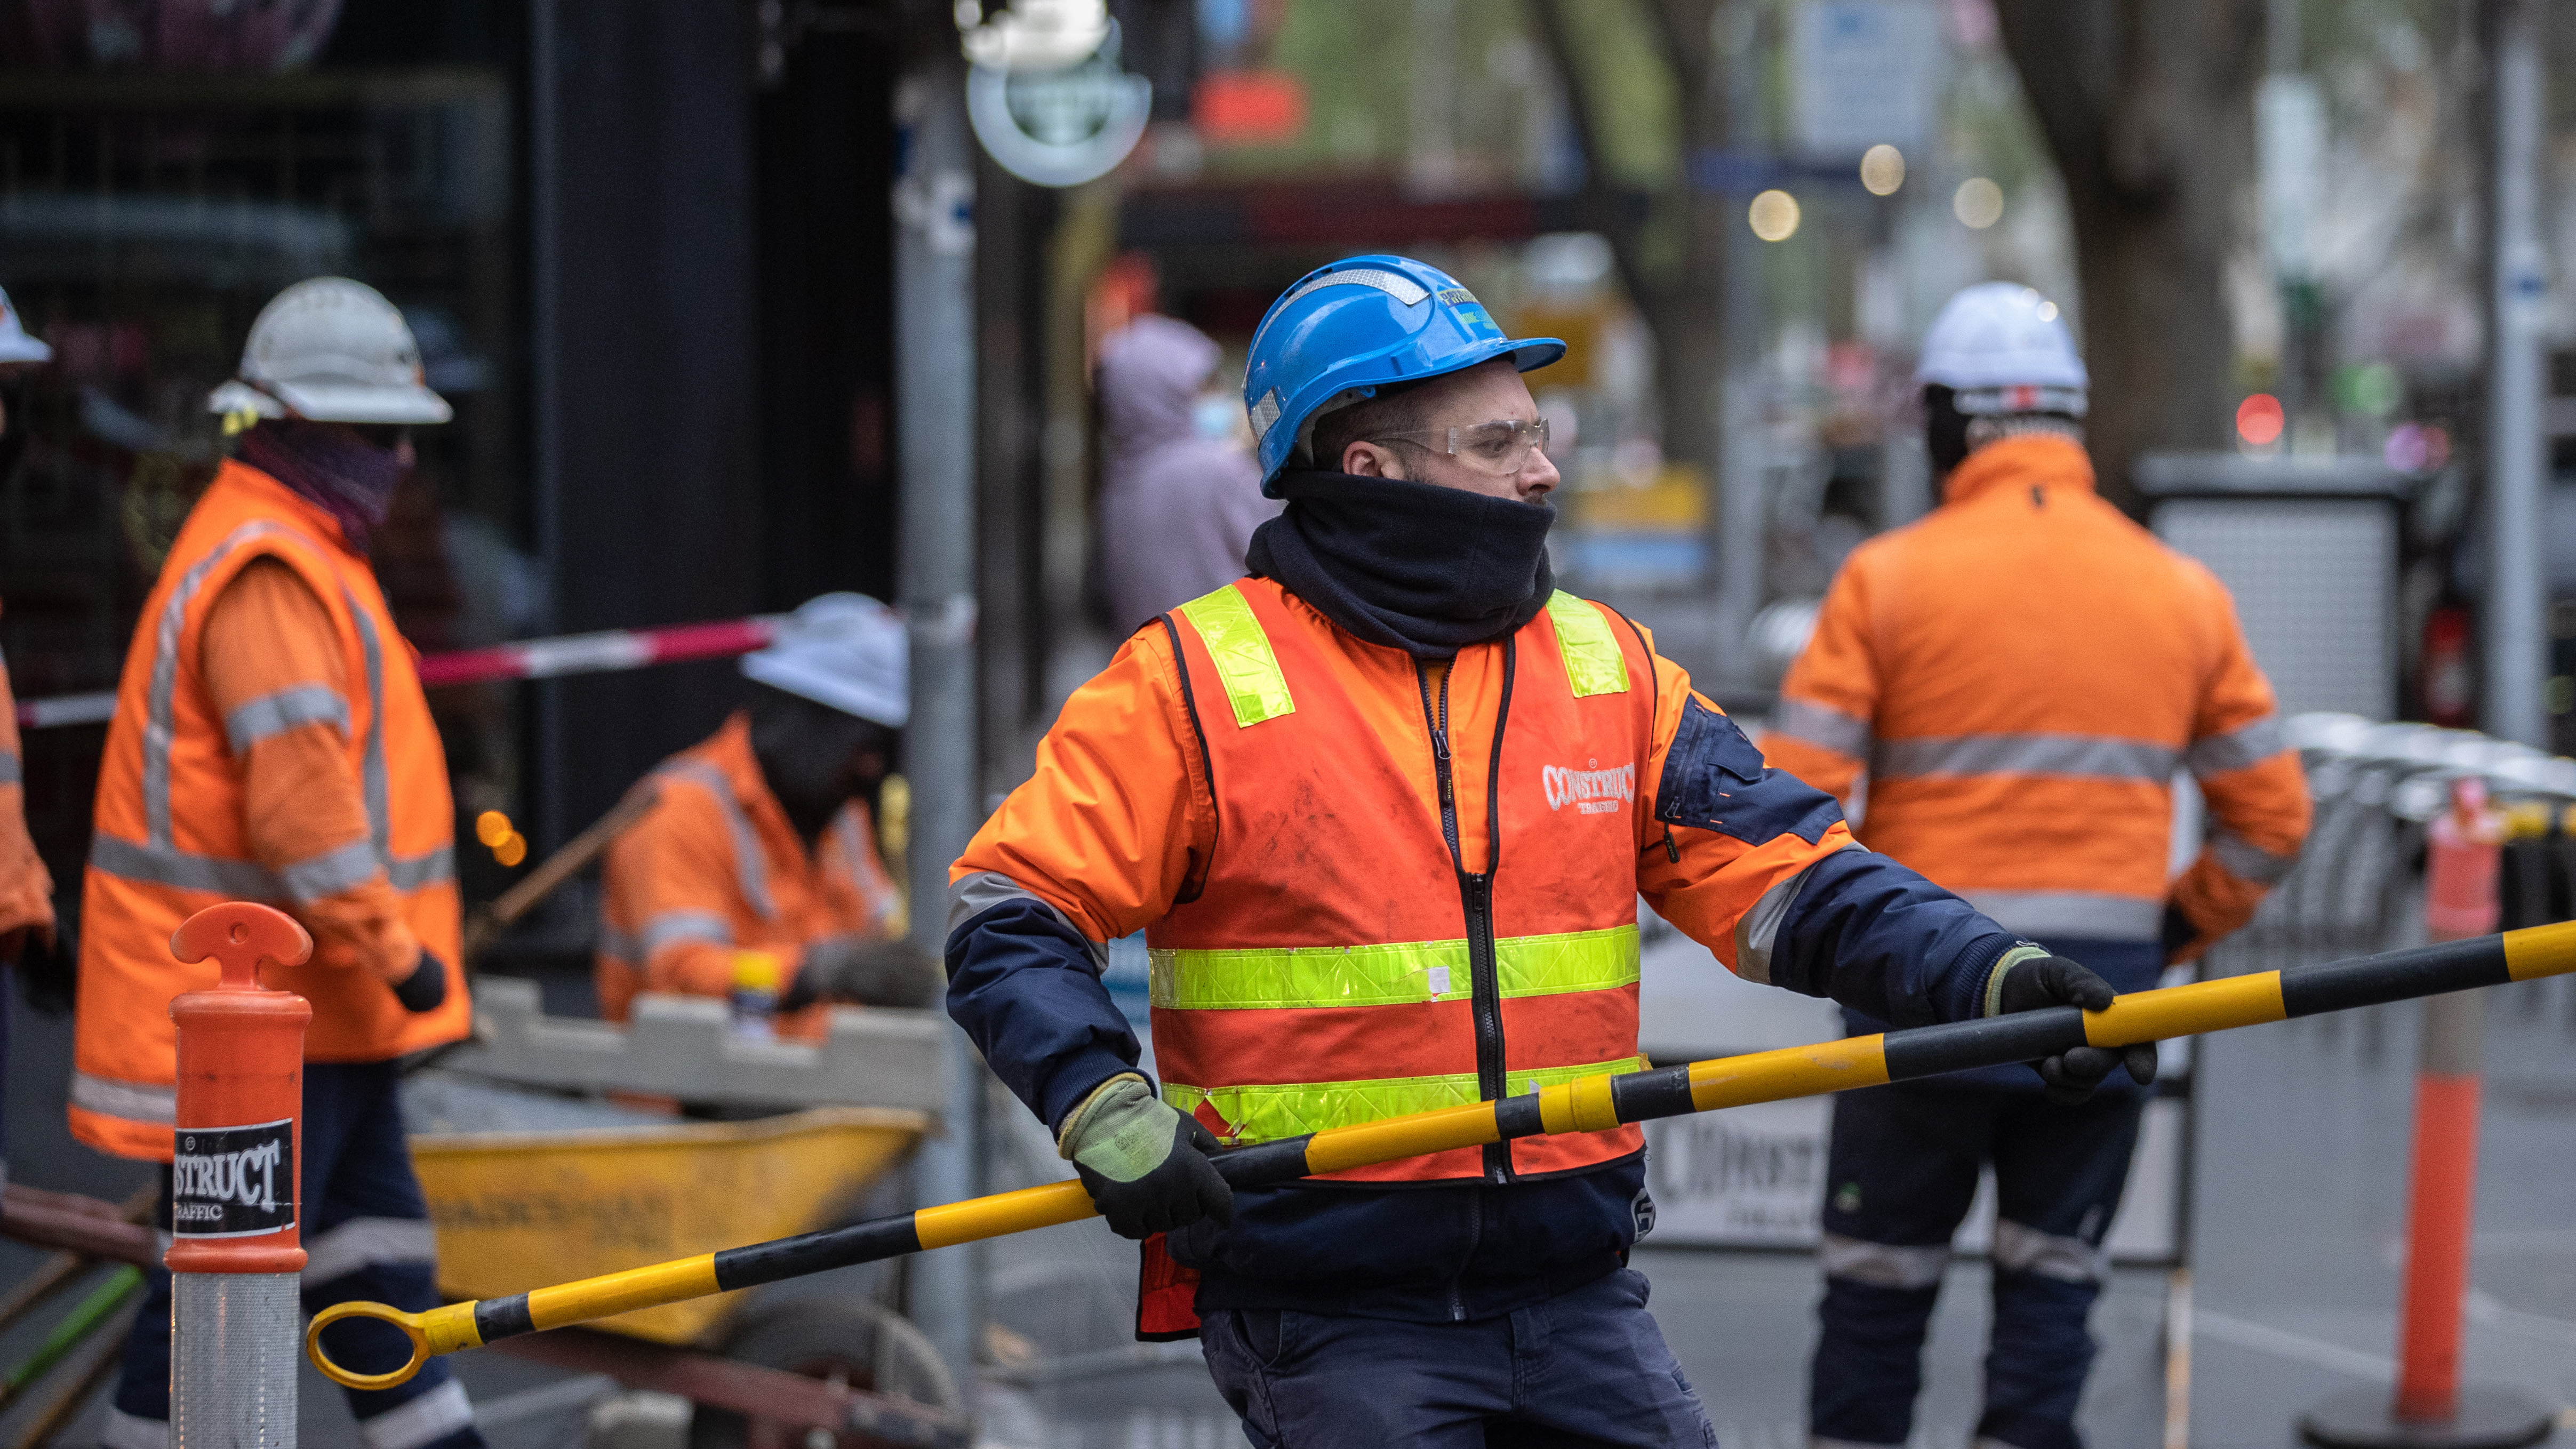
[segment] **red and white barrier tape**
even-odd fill
[[[426,687],[628,670],[651,665],[743,654],[768,645],[782,616],[756,616],[739,620],[647,630],[614,630],[527,641],[493,647],[420,656],[416,670]],[[20,701],[16,708],[21,729],[100,723],[112,717],[117,697],[113,691]]]

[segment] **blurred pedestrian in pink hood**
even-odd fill
[[[1151,313],[1137,318],[1103,343],[1097,371],[1104,423],[1103,486],[1099,504],[1096,597],[1108,615],[1106,622],[1121,633],[1246,574],[1244,556],[1253,531],[1282,505],[1263,497],[1239,398],[1209,386],[1221,353],[1216,344],[1185,322]]]

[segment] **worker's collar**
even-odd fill
[[[1950,473],[1944,484],[1943,501],[1953,505],[2001,488],[2037,487],[2095,492],[2096,484],[2092,464],[2083,446],[2068,438],[2048,434],[2007,438],[1975,450]]]
[[[1256,530],[1245,560],[1251,574],[1271,578],[1362,641],[1403,650],[1418,659],[1449,659],[1466,646],[1506,636],[1534,617],[1554,589],[1544,543],[1555,508],[1408,480],[1315,472],[1287,472],[1274,485],[1288,508]]]

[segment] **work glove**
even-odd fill
[[[942,988],[942,971],[936,962],[908,939],[879,939],[840,934],[807,945],[795,978],[778,1002],[780,1012],[794,1012],[819,1001],[891,1007],[925,1007],[935,1003]]]
[[[2073,1005],[2092,1012],[2108,1008],[2117,994],[2107,981],[2076,961],[2049,953],[2044,947],[2023,942],[2004,953],[1987,980],[1987,1016]],[[2152,1084],[2157,1070],[2157,1048],[2153,1042],[2118,1048],[2077,1047],[2030,1064],[2046,1084],[2049,1100],[2070,1105],[2086,1101],[2114,1068],[2124,1066],[2138,1085]]]
[[[1072,1161],[1093,1202],[1117,1235],[1136,1240],[1182,1228],[1207,1217],[1228,1225],[1235,1219],[1231,1188],[1208,1157],[1219,1144],[1200,1122],[1162,1102],[1142,1076],[1124,1073],[1103,1083],[1065,1118],[1058,1135],[1059,1156]]]
[[[423,947],[412,971],[400,982],[392,984],[392,990],[403,1006],[412,1013],[423,1014],[437,1009],[443,1002],[447,993],[447,971],[441,960]]]

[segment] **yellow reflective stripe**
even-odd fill
[[[1406,1004],[1467,997],[1472,988],[1467,941],[1460,940],[1339,947],[1150,950],[1150,997],[1157,1008],[1194,1010],[1285,1009]],[[1506,998],[1624,988],[1639,981],[1639,934],[1634,924],[1601,930],[1497,939],[1497,983]]]
[[[1597,607],[1561,589],[1552,593],[1545,606],[1556,631],[1569,682],[1576,697],[1627,692],[1629,685],[1624,658],[1605,616]]]
[[[1181,606],[1178,611],[1201,637],[1226,691],[1239,728],[1294,712],[1294,703],[1265,632],[1241,592],[1230,584]]]
[[[1235,1131],[1230,1141],[1254,1143],[1361,1124],[1409,1114],[1473,1104],[1480,1100],[1479,1079],[1474,1073],[1336,1082],[1202,1088],[1174,1082],[1163,1083],[1162,1098],[1177,1110],[1193,1114],[1201,1102],[1208,1102]],[[1648,1063],[1639,1055],[1602,1063],[1533,1069],[1511,1073],[1507,1087],[1512,1094],[1530,1093],[1590,1075],[1641,1070]]]

